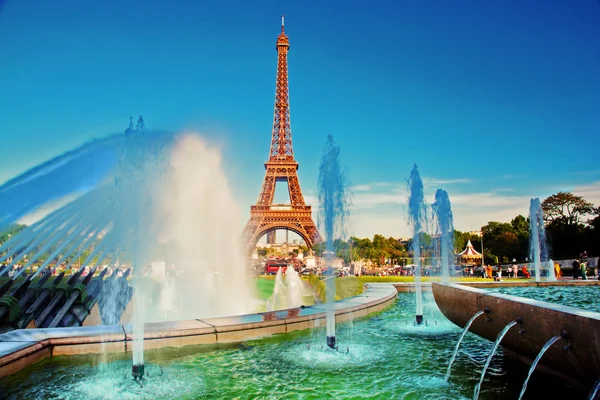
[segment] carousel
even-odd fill
[[[476,251],[473,246],[469,238],[465,250],[458,254],[459,260],[461,265],[482,265],[482,254]]]

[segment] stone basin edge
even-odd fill
[[[165,347],[181,347],[193,345],[242,342],[290,332],[324,326],[326,315],[324,304],[289,309],[228,317],[152,323],[145,323],[144,348],[148,350]],[[44,329],[20,329],[0,334],[0,379],[17,372],[37,362],[50,357],[60,355],[93,354],[132,351],[131,324],[109,326],[96,326]],[[366,283],[362,294],[336,302],[336,323],[362,318],[381,311],[395,303],[398,291],[391,285],[370,285]]]
[[[566,333],[566,335],[549,348],[541,360],[538,368],[567,380],[577,386],[589,387],[600,375],[600,313],[543,301],[489,291],[460,283],[434,283],[432,287],[433,295],[439,309],[450,321],[462,328],[476,312],[488,309],[486,313],[476,319],[471,326],[469,331],[493,342],[501,330],[512,321],[521,321],[508,331],[501,344],[506,354],[529,365],[547,341],[553,337]]]

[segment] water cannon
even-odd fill
[[[107,274],[108,270],[106,267],[94,280],[95,281],[100,283],[88,290],[89,297],[95,297],[101,292],[102,282],[103,281],[106,274]],[[106,279],[109,281],[110,277]]]
[[[69,292],[63,292],[61,297],[65,297],[68,295],[69,297],[47,327],[52,328],[58,327],[59,324],[62,320],[65,315],[70,309],[72,305],[76,302],[81,303],[85,302],[88,296],[87,287],[98,267],[96,266],[83,278],[81,282],[72,285]]]
[[[21,318],[24,313],[23,310],[27,309],[34,298],[38,297],[42,291],[43,286],[44,286],[51,275],[47,274],[42,276],[39,280],[33,282],[33,275],[30,275],[28,279],[14,291],[11,295],[17,299],[18,299],[19,311],[19,315],[17,318],[17,320]],[[0,319],[2,319],[4,311],[0,310]]]
[[[4,319],[7,315],[7,321],[10,323],[15,322],[21,312],[17,298],[10,295],[6,295],[0,298],[0,320]]]
[[[34,296],[38,296],[41,292],[43,287],[49,279],[50,274],[44,274],[39,280],[35,281],[28,279],[30,282],[29,286],[27,289],[27,293],[23,296],[19,302],[21,308],[25,309],[30,301]]]
[[[45,321],[49,315],[54,309],[59,302],[64,298],[70,295],[73,290],[72,286],[74,285],[79,278],[83,272],[83,267],[77,273],[70,276],[67,282],[62,282],[57,285],[55,289],[55,295],[47,306],[42,312],[36,319],[40,324],[44,324]],[[48,327],[46,326],[40,326],[43,327]]]
[[[40,308],[46,303],[48,299],[52,299],[56,291],[57,286],[62,280],[64,278],[65,272],[63,271],[50,282],[47,282],[50,275],[46,275],[38,282],[41,287],[40,292],[36,300],[29,308],[26,312],[24,317],[18,324],[21,329],[26,328],[29,324],[34,318]],[[46,277],[46,283],[41,283],[41,281]]]
[[[120,278],[121,279],[126,280],[129,276],[131,272],[131,268],[132,270],[131,266],[130,268],[128,268]]]
[[[32,306],[27,310],[27,314],[34,313],[42,302],[48,297],[53,298],[57,286],[62,280],[64,278],[65,272],[62,272],[51,281],[53,282],[47,282],[42,283],[41,280],[37,283],[41,285],[41,290],[40,294]],[[49,278],[49,275],[44,276]]]
[[[0,296],[2,296],[6,294],[14,282],[15,281],[11,278],[5,282],[1,287],[0,285]]]
[[[15,287],[9,295],[5,295],[0,298],[0,320],[4,319],[8,314],[7,322],[12,323],[16,321],[21,314],[21,308],[19,303],[19,299],[22,298],[25,293],[30,285],[31,281],[28,276],[22,283]],[[5,293],[10,288],[6,287]],[[12,279],[7,283],[12,283]]]
[[[102,279],[100,280],[104,279],[105,276],[108,271],[108,269],[106,268],[104,269],[103,269],[97,278],[98,279]]]
[[[71,296],[78,293],[77,300],[82,303],[87,297],[87,287],[98,267],[95,267],[88,273],[80,283],[73,285],[73,290]],[[105,271],[104,272],[105,275]]]

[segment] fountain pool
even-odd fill
[[[339,352],[328,349],[324,342],[324,328],[301,331],[236,345],[192,346],[176,349],[149,350],[145,353],[146,371],[150,376],[142,387],[134,383],[130,374],[131,356],[127,354],[113,355],[56,357],[43,361],[0,381],[0,393],[9,398],[97,399],[117,397],[125,399],[164,398],[305,398],[310,399],[333,398],[365,398],[448,399],[471,398],[492,343],[469,333],[463,341],[448,382],[444,381],[445,372],[461,329],[448,322],[437,308],[430,293],[424,293],[424,314],[430,325],[414,326],[414,293],[400,293],[397,301],[391,308],[372,318],[338,325],[336,334],[340,348]],[[493,359],[486,375],[479,399],[517,398],[528,371],[528,367],[499,353]],[[537,371],[530,380],[526,396],[553,398],[560,396],[568,397],[573,393],[567,385]]]
[[[534,286],[514,287],[492,288],[488,290],[510,295],[518,296],[541,301],[573,307],[589,311],[600,312],[600,304],[598,304],[597,299],[600,294],[600,285],[572,286],[562,285],[560,286],[550,286],[540,287]]]

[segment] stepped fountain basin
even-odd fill
[[[324,304],[318,304],[313,306],[245,315],[204,319],[150,323],[145,324],[144,333],[144,349],[150,349],[194,345],[241,342],[325,325],[326,309]],[[88,326],[72,328],[32,329],[19,329],[0,335],[0,378],[10,375],[32,364],[49,357],[61,355],[91,354],[133,351],[132,325]],[[335,302],[335,311],[336,323],[367,316],[379,312],[393,304],[397,296],[397,290],[391,285],[365,285],[365,291],[360,295]]]
[[[521,297],[493,292],[471,286],[487,287],[512,286],[501,282],[499,284],[487,283],[451,284],[433,283],[432,288],[434,298],[441,312],[456,325],[463,327],[474,314],[487,308],[490,312],[474,321],[469,331],[494,342],[498,334],[508,323],[522,317],[522,324],[508,332],[502,342],[504,353],[530,365],[546,342],[563,331],[568,332],[568,338],[561,340],[549,349],[542,359],[538,368],[567,380],[573,385],[589,388],[600,375],[600,313],[580,309]],[[591,281],[583,283],[545,282],[529,283],[536,286],[591,285],[600,283]]]

